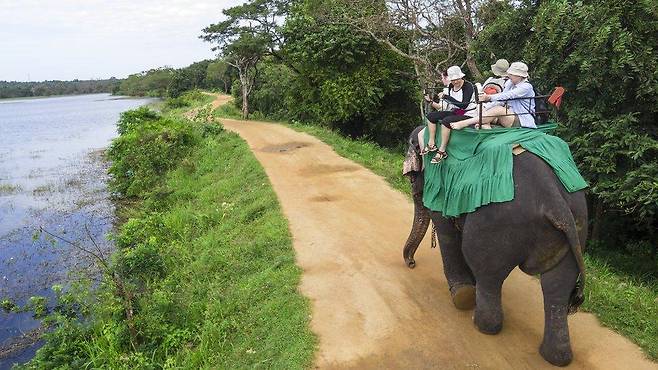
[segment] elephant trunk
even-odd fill
[[[410,268],[414,268],[415,264],[414,255],[420,243],[426,234],[430,221],[430,217],[428,209],[422,203],[424,180],[424,176],[422,171],[413,171],[407,175],[411,182],[414,205],[414,218],[411,230],[403,249],[403,255],[406,265]]]

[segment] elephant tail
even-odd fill
[[[548,217],[551,223],[559,230],[563,232],[566,238],[577,264],[579,271],[577,277],[575,286],[571,293],[569,301],[569,313],[571,314],[575,313],[584,301],[585,273],[585,267],[582,249],[574,217],[570,209],[564,201],[563,213],[558,217]]]

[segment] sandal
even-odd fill
[[[420,155],[424,155],[438,150],[438,148],[436,145],[432,145],[430,146],[426,145],[422,150],[420,153]]]
[[[437,164],[441,162],[444,159],[448,157],[448,155],[446,151],[441,151],[439,150],[436,155],[432,158],[431,163],[433,164]]]

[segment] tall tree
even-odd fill
[[[267,42],[258,36],[245,32],[225,48],[225,59],[229,64],[237,69],[241,86],[242,104],[242,117],[247,120],[249,113],[249,95],[251,94],[258,72],[257,66],[260,59],[264,56]]]
[[[200,38],[206,41],[216,44],[212,49],[220,52],[227,62],[238,70],[242,93],[243,103],[243,117],[247,118],[249,113],[248,106],[248,100],[257,72],[257,62],[266,55],[273,55],[279,59],[283,59],[279,51],[281,45],[283,41],[278,24],[286,13],[288,8],[288,1],[280,0],[252,0],[242,5],[223,10],[223,15],[228,18],[224,21],[205,27]]]

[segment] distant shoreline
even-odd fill
[[[144,98],[145,97],[122,95],[114,95],[108,92],[98,92],[96,93],[74,94],[50,95],[40,96],[18,97],[4,98],[0,98],[0,102],[16,101],[31,100],[43,99],[61,97],[88,96],[86,95],[109,95],[109,100],[137,99]]]

